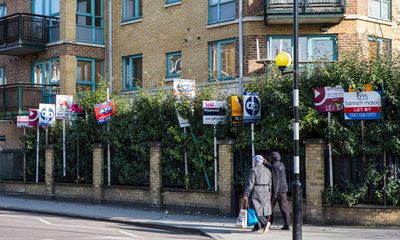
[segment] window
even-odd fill
[[[140,18],[142,17],[142,0],[123,0],[123,20],[130,20]]]
[[[7,15],[7,9],[6,4],[0,4],[0,17],[3,17]]]
[[[44,62],[40,62],[34,63],[32,68],[33,78],[33,83],[38,84],[59,84],[60,78],[60,66],[58,58]]]
[[[85,58],[77,58],[77,74],[76,79],[77,83],[76,90],[77,92],[90,91],[94,92],[95,90],[96,85],[101,79],[103,75],[103,63],[104,62],[93,59]]]
[[[221,22],[235,19],[236,13],[236,1],[234,0],[208,0],[209,2],[209,24]]]
[[[235,40],[226,40],[224,41],[214,42],[209,44],[209,68],[210,80],[227,80],[232,79],[236,76],[235,55]]]
[[[5,85],[6,83],[5,76],[4,71],[5,73],[4,68],[5,67],[0,67],[0,85]]]
[[[143,75],[142,66],[142,59],[143,59],[142,55],[135,55],[133,56],[125,57],[121,60],[123,60],[123,90],[126,91],[130,91],[135,90],[139,87],[142,86],[142,73]]]
[[[337,61],[337,55],[336,36],[325,36],[299,36],[299,62],[303,63],[319,61]],[[287,52],[292,55],[292,37],[286,36],[271,36],[268,40],[268,59],[275,59],[275,57],[279,52],[283,51]]]
[[[389,56],[391,55],[391,41],[390,39],[386,39],[372,36],[368,38],[368,49],[369,59],[374,59],[379,58],[386,55]]]
[[[169,4],[181,2],[181,0],[166,0],[166,4]]]
[[[104,43],[104,36],[103,5],[103,0],[77,0],[77,5],[76,22],[77,26],[76,31],[76,35],[77,41],[88,42],[102,44]]]
[[[167,69],[166,78],[170,78],[179,77],[181,76],[181,71],[182,57],[182,53],[180,52],[174,52],[172,53],[167,53],[166,58],[166,67]]]
[[[55,17],[59,18],[60,14],[60,0],[32,0],[32,5],[33,11],[31,11],[35,14],[48,16]],[[60,31],[59,20],[60,19],[55,19],[51,18],[49,22],[49,37],[50,42],[55,42],[59,40]]]
[[[369,16],[375,18],[386,20],[390,20],[390,0],[369,0],[368,7],[369,7],[368,12],[369,12]]]

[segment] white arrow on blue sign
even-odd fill
[[[255,123],[256,121],[261,119],[261,102],[259,97],[257,93],[245,92],[243,99],[244,105],[244,122],[247,123]]]

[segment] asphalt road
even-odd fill
[[[87,240],[143,240],[147,239],[162,240],[200,240],[211,239],[205,236],[194,235],[189,233],[158,229],[141,227],[119,223],[96,221],[72,218],[29,213],[25,213],[6,211],[0,211],[0,240]]]

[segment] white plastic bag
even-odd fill
[[[245,209],[241,209],[238,217],[236,223],[236,227],[241,228],[247,228],[247,210]]]

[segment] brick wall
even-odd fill
[[[264,1],[266,0],[244,0],[243,3],[243,16],[264,16]]]
[[[391,207],[387,208],[382,206],[383,207],[375,207],[371,206],[365,207],[359,206],[361,207],[354,207],[350,208],[344,207],[325,207],[324,209],[325,223],[328,224],[353,225],[359,225],[382,226],[400,226],[400,207]]]
[[[6,137],[6,141],[4,142],[0,142],[0,149],[19,149],[21,148],[21,144],[20,139],[23,135],[23,129],[20,129],[16,127],[16,123],[12,121],[6,120],[0,120],[0,135],[5,135]]]
[[[4,4],[4,2],[7,6],[7,15],[9,15],[20,12],[25,13],[31,13],[32,11],[32,1],[30,0],[0,0],[0,4]]]

